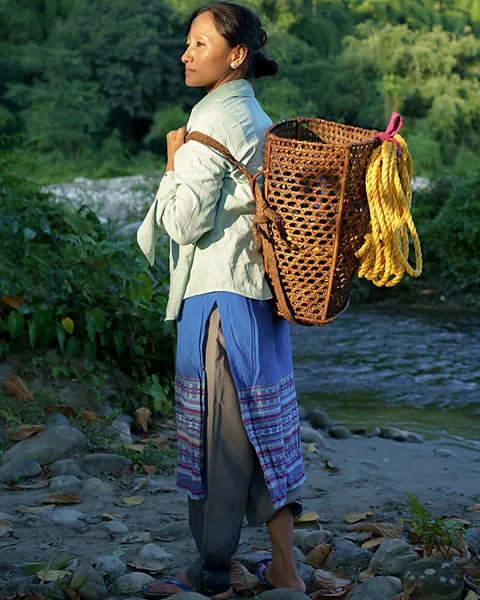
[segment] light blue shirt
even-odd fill
[[[138,243],[153,266],[155,244],[165,231],[170,237],[170,291],[166,314],[166,321],[177,319],[183,298],[218,291],[233,292],[253,299],[266,300],[272,297],[265,275],[262,254],[254,242],[252,229],[255,206],[249,183],[244,175],[219,153],[195,141],[189,141],[176,152],[174,158],[174,172],[169,171],[162,178],[154,201],[137,234]],[[256,99],[252,87],[246,80],[240,79],[223,84],[205,96],[193,109],[187,125],[187,132],[196,131],[209,135],[225,146],[237,160],[243,163],[253,176],[263,167],[264,132],[272,123]]]

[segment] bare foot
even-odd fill
[[[148,592],[159,594],[172,595],[186,591],[172,583],[166,583],[163,581],[157,581],[148,586]],[[186,571],[185,571],[172,578],[173,579],[193,589],[191,584],[188,579]],[[233,596],[233,589],[231,588],[225,592],[212,596],[211,595],[212,600],[227,600]]]
[[[293,589],[305,593],[306,591],[306,586],[303,580],[297,574],[289,573],[284,570],[276,570],[272,568],[271,561],[268,561],[264,563],[267,568],[264,572],[263,575],[266,581],[276,588],[284,588]]]

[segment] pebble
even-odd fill
[[[360,548],[354,543],[350,541],[334,535],[330,541],[334,552],[335,563],[334,568],[344,574],[350,577],[354,576],[359,571],[367,569],[373,555],[370,551]]]
[[[310,412],[308,416],[311,424],[313,428],[327,430],[335,425],[335,421],[332,420],[327,413],[319,409],[315,409]]]
[[[118,578],[115,582],[113,591],[117,593],[123,593],[138,592],[155,581],[153,577],[147,574],[139,572],[135,572],[126,574]]]
[[[50,481],[50,490],[53,491],[64,490],[68,489],[72,490],[79,487],[81,482],[79,478],[75,476],[71,475],[63,475],[54,477]]]
[[[101,453],[97,453],[95,454],[89,454],[82,457],[77,461],[79,468],[89,475],[93,477],[105,474],[111,474],[117,477],[124,470],[127,465],[131,464],[131,461],[127,458],[121,455]]]
[[[48,517],[55,523],[61,526],[79,530],[85,528],[86,524],[83,522],[86,517],[85,513],[72,509],[67,509],[57,508],[53,511],[47,511],[41,515],[43,516],[44,514]],[[47,513],[51,512],[51,514]]]
[[[441,448],[437,448],[435,449],[434,450],[434,454],[442,458],[456,457],[457,456],[455,452],[451,450]]]
[[[124,421],[118,418],[113,421],[111,425],[105,428],[105,432],[107,432],[112,435],[113,440],[117,443],[121,444],[126,445],[132,444],[132,437],[129,423]]]
[[[147,560],[159,561],[160,560],[172,558],[172,554],[165,551],[164,549],[157,545],[152,543],[147,543],[149,544],[144,545],[139,554],[143,558]]]
[[[45,425],[46,425],[46,429],[51,429],[61,427],[70,427],[71,423],[67,416],[60,413],[53,413],[47,417]]]
[[[114,521],[108,521],[102,524],[101,526],[109,532],[113,534],[122,534],[127,533],[130,531],[128,527],[124,524],[118,521],[112,520]]]
[[[300,436],[302,442],[310,443],[312,442],[317,443],[320,448],[324,448],[329,447],[325,439],[320,432],[316,430],[309,426],[300,426]]]
[[[15,479],[26,479],[35,477],[41,474],[42,470],[39,464],[33,460],[27,458],[13,457],[9,462],[0,468],[0,482],[9,482]]]
[[[82,432],[72,427],[56,427],[58,428],[48,429],[33,436],[17,443],[5,452],[1,460],[3,464],[16,457],[28,457],[40,463],[49,465],[54,462],[63,458],[67,458],[83,448],[86,444],[86,438]]]
[[[103,404],[99,409],[98,412],[98,416],[103,417],[109,417],[113,415],[115,411],[114,410],[111,406],[107,404]]]
[[[454,563],[438,557],[429,557],[418,560],[407,568],[402,577],[402,585],[417,583],[417,586],[414,593],[415,600],[419,599],[426,600],[458,600],[461,596],[464,586],[464,576]]]
[[[471,551],[475,555],[480,555],[480,527],[472,527],[467,530],[466,539],[467,544]]]
[[[396,441],[405,442],[408,440],[408,434],[407,432],[394,427],[387,427],[381,429],[381,437],[388,439],[392,439]]]
[[[332,537],[332,533],[327,530],[318,530],[316,531],[307,531],[307,535],[302,538],[300,547],[303,553],[306,555],[318,545],[324,543],[329,543]]]
[[[53,463],[50,467],[50,469],[54,475],[61,476],[61,475],[74,476],[80,479],[84,479],[89,476],[81,469],[76,460],[72,459],[63,459]]]
[[[394,577],[379,576],[362,584],[353,590],[353,591],[348,597],[349,600],[390,600],[396,594],[402,591],[402,585],[400,580]]]
[[[86,480],[83,486],[83,491],[87,493],[91,492],[94,493],[111,493],[114,491],[113,486],[106,482],[105,482],[98,478],[93,477]]]
[[[175,541],[184,539],[189,538],[191,534],[190,529],[188,522],[184,521],[180,521],[165,525],[159,528],[156,532],[154,536],[157,539],[163,541]]]
[[[95,566],[95,570],[98,571],[107,582],[113,582],[121,576],[125,574],[127,569],[125,564],[119,557],[107,555],[97,557],[93,563]]]
[[[367,434],[367,437],[370,438],[377,437],[381,436],[381,429],[379,428],[375,428]]]
[[[379,546],[371,560],[369,568],[374,572],[381,572],[390,575],[395,575],[400,576],[410,564],[420,559],[420,557],[407,542],[400,539],[391,539],[384,542]]]
[[[334,426],[329,429],[329,435],[337,439],[346,439],[351,437],[352,436],[352,432],[347,427],[341,426]]]
[[[86,563],[82,563],[76,570],[73,575],[70,587],[77,591],[82,600],[103,600],[107,594],[107,589],[103,578],[101,574]]]
[[[422,443],[424,442],[424,438],[425,437],[420,434],[413,432],[408,432],[407,430],[407,441],[410,442],[418,443]]]

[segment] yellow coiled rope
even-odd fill
[[[419,238],[410,212],[412,199],[412,159],[404,139],[398,133],[393,136],[399,143],[402,155],[397,156],[397,144],[385,140],[372,154],[367,168],[366,181],[366,188],[370,214],[370,224],[362,246],[356,254],[361,259],[358,275],[371,281],[377,286],[391,287],[397,284],[406,272],[413,277],[418,277],[422,271],[422,254]],[[415,269],[409,263],[409,231],[412,239],[415,253]]]

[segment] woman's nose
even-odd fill
[[[187,49],[180,60],[184,63],[188,63],[192,61],[191,53],[189,49]]]

